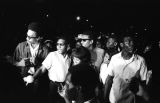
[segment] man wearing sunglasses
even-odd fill
[[[38,22],[33,22],[28,25],[28,30],[26,36],[26,41],[19,43],[16,48],[13,55],[13,64],[18,67],[20,68],[20,73],[23,78],[29,76],[29,75],[33,75],[37,69],[38,68],[39,68],[42,62],[46,57],[48,54],[48,48],[41,43],[42,35],[43,34],[42,29],[42,24],[41,24]],[[45,80],[45,82],[47,78],[48,80],[47,76],[43,75],[42,77],[43,78],[36,81],[32,84],[33,86],[30,85],[33,89],[35,92],[33,94],[37,93],[39,90],[36,89],[39,88],[40,81],[41,82],[44,84],[42,81],[42,79],[46,78]],[[33,91],[32,90],[29,94],[31,95]]]
[[[87,48],[90,52],[91,54],[91,62],[94,67],[95,65],[95,68],[99,74],[99,71],[101,64],[103,60],[104,54],[104,50],[95,46],[95,40],[93,36],[94,36],[93,32],[91,31],[85,31],[85,33],[84,31],[78,39],[83,47]]]
[[[99,75],[100,71],[100,67],[102,63],[104,57],[104,53],[105,53],[104,49],[103,49],[96,47],[95,42],[94,36],[96,36],[93,31],[86,31],[84,32],[83,32],[78,40],[80,41],[81,45],[89,50],[91,54],[91,65],[94,66],[95,69],[98,75]],[[96,94],[98,97],[98,101],[101,102],[102,102],[102,94],[101,90],[102,91],[100,86],[102,85],[99,85],[96,89]]]

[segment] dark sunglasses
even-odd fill
[[[90,39],[78,39],[77,42],[79,42],[83,41],[84,42],[88,40],[92,40]]]
[[[32,37],[27,35],[28,40],[29,39],[33,39],[31,38],[35,39],[38,37]]]
[[[58,45],[63,46],[66,44],[60,43],[56,43],[57,47]]]

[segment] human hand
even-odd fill
[[[34,79],[33,76],[29,75],[29,76],[23,78],[23,79],[26,83],[27,86],[29,83],[33,83]]]
[[[33,74],[35,73],[35,68],[34,67],[30,67],[30,70],[29,68],[28,73]]]
[[[66,93],[67,87],[66,85],[63,86],[62,84],[61,87],[58,87],[58,93],[59,93],[61,97],[65,98],[66,97]]]
[[[18,66],[25,67],[28,63],[29,65],[29,58],[23,58],[20,60],[21,61],[16,64]]]
[[[139,86],[139,85],[138,81],[139,83],[138,78],[135,77],[133,78],[129,81],[129,88],[132,92],[136,94],[138,92]]]
[[[31,57],[30,59],[30,63],[35,64],[35,57]]]

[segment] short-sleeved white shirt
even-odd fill
[[[110,94],[110,102],[112,103],[116,103],[120,98],[124,98],[134,94],[129,90],[128,85],[129,81],[134,77],[135,77],[136,73],[139,72],[140,81],[141,80],[146,80],[147,74],[147,67],[145,63],[145,61],[142,57],[138,55],[134,55],[128,60],[124,60],[122,56],[121,57],[121,52],[113,56],[112,57],[107,69],[108,69],[108,75],[115,77],[113,78],[113,82]],[[130,103],[129,101],[128,103]]]
[[[50,80],[58,82],[64,82],[65,79],[68,72],[68,69],[70,65],[71,61],[69,57],[68,56],[67,54],[65,57],[61,54],[57,52],[59,51],[53,51],[55,52],[50,52],[46,58],[43,62],[42,64],[48,71],[48,75]]]
[[[30,45],[32,44],[29,44],[30,50],[32,57],[36,57],[37,53],[38,53],[39,45],[39,44],[34,48]]]

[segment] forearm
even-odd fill
[[[33,78],[36,79],[43,74],[46,70],[46,69],[43,65],[34,73]]]
[[[112,77],[108,75],[108,77],[106,79],[104,89],[104,98],[108,103],[109,99],[109,96],[112,85],[113,81],[113,77]]]
[[[142,97],[145,101],[149,101],[149,96],[147,88],[146,83],[145,81],[141,81],[139,84],[139,91],[135,94]]]
[[[13,65],[14,65],[18,67],[21,67],[20,63],[18,61],[14,61],[13,63],[12,61]]]

